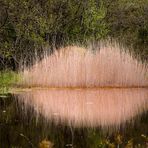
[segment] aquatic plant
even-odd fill
[[[91,46],[86,48],[82,47],[74,46],[70,46],[54,51],[54,53],[49,56],[45,56],[41,62],[37,60],[35,64],[29,68],[25,68],[21,75],[23,79],[21,84],[25,87],[82,87],[140,87],[147,87],[148,85],[147,73],[148,69],[147,70],[147,65],[137,60],[127,51],[126,52],[124,48],[120,48],[118,44],[113,45],[108,43],[109,44],[102,44],[99,46],[92,47],[96,50],[91,51]]]
[[[58,50],[55,50],[52,54],[48,56],[45,54],[44,58],[40,61],[37,59],[34,65],[28,68],[24,68],[21,74],[23,80],[18,84],[25,89],[25,92],[16,94],[20,99],[19,101],[32,108],[36,111],[37,116],[41,114],[49,121],[53,121],[56,123],[65,123],[74,126],[79,127],[83,126],[87,127],[95,127],[99,126],[104,127],[109,127],[113,126],[118,127],[124,123],[131,121],[134,117],[147,110],[148,106],[147,98],[148,96],[147,89],[148,85],[147,76],[147,64],[137,60],[126,50],[117,44],[102,43],[98,46],[97,44],[85,47],[73,46],[64,47]],[[25,88],[30,87],[30,90]]]

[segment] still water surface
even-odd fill
[[[0,148],[14,147],[21,148],[36,147],[41,146],[42,141],[49,141],[53,144],[55,148],[62,148],[67,147],[86,148],[111,147],[111,144],[117,147],[125,147],[129,144],[136,147],[147,147],[148,133],[148,122],[147,120],[148,116],[147,112],[148,106],[148,90],[143,88],[121,89],[88,89],[87,90],[81,89],[53,89],[49,90],[45,89],[35,89],[11,95],[7,98],[1,97],[0,100]]]

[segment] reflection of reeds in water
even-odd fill
[[[37,113],[41,113],[46,119],[53,120],[57,122],[65,122],[77,126],[103,126],[118,125],[132,119],[135,116],[148,109],[148,93],[147,89],[148,83],[146,73],[147,75],[147,65],[143,64],[132,57],[129,53],[119,49],[118,45],[114,46],[109,45],[107,46],[102,46],[93,52],[91,50],[75,46],[71,46],[55,51],[51,56],[46,56],[42,61],[38,62],[28,69],[26,68],[22,73],[23,80],[20,85],[27,87],[40,87],[40,90],[31,89],[33,91],[28,91],[19,95],[21,101],[25,102],[26,105],[34,108]],[[45,91],[43,87],[47,87]],[[57,89],[50,89],[55,88]]]
[[[129,53],[119,49],[119,46],[113,46],[109,45],[100,47],[100,50],[97,50],[98,47],[96,47],[96,51],[92,52],[91,50],[78,47],[74,46],[67,47],[54,52],[52,55],[45,57],[42,61],[38,62],[32,67],[29,69],[25,69],[23,73],[23,78],[22,85],[26,86],[53,87],[98,87],[103,86],[124,87],[128,86],[131,87],[138,86],[136,87],[143,86],[148,86],[147,75],[146,77],[147,71],[147,65],[141,63],[134,59]]]
[[[83,126],[94,127],[99,126],[106,127],[114,125],[115,127],[120,125],[129,121],[134,117],[138,115],[147,110],[148,106],[148,90],[143,88],[135,89],[136,88],[128,89],[119,89],[89,89],[83,90],[79,89],[71,90],[65,89],[61,89],[57,90],[57,89],[34,90],[22,93],[19,95],[19,101],[25,103],[25,106],[30,106],[34,108],[37,114],[41,114],[49,121],[53,121],[57,123],[66,123],[76,127]]]

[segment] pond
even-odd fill
[[[67,147],[78,148],[100,148],[144,148],[148,147],[148,95],[147,64],[137,60],[127,51],[123,49],[118,45],[113,46],[109,44],[97,46],[95,51],[92,51],[91,48],[85,48],[74,46],[69,46],[55,51],[50,55],[45,55],[42,60],[36,60],[34,64],[30,67],[22,67],[23,71],[19,72],[19,82],[14,86],[9,95],[0,97],[0,148],[26,148],[30,147],[49,148],[63,148]]]
[[[142,147],[144,148],[148,146],[148,110],[147,112],[148,104],[148,92],[147,88],[109,88],[103,89],[98,89],[35,89],[30,89],[20,92],[0,97],[0,148],[27,148],[31,147],[50,148],[63,148],[67,147],[80,148],[86,148],[125,147]]]

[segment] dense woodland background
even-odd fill
[[[20,80],[19,74],[10,70],[18,71],[20,64],[25,64],[21,61],[33,62],[31,60],[37,55],[41,56],[47,48],[52,52],[53,49],[75,43],[79,43],[84,45],[89,41],[97,41],[110,38],[117,41],[127,47],[130,51],[139,56],[144,61],[148,62],[148,0],[0,0],[0,132],[0,136],[2,147],[13,146],[22,146],[30,147],[30,141],[37,145],[40,141],[46,137],[55,142],[55,147],[65,147],[66,143],[71,142],[71,130],[67,127],[61,128],[61,126],[53,127],[49,131],[48,126],[43,126],[42,119],[38,119],[39,123],[37,125],[31,109],[24,119],[24,112],[21,105],[9,94],[9,90],[16,82]],[[148,124],[147,112],[140,117],[136,117],[138,118],[132,128],[127,124],[124,131],[121,127],[120,133],[113,134],[106,137],[102,135],[98,129],[74,129],[75,134],[74,141],[76,147],[119,147],[119,145],[122,147],[145,147],[148,143],[148,138],[147,133],[148,129],[147,122]]]
[[[36,54],[42,54],[46,46],[52,51],[53,48],[57,48],[68,44],[77,43],[85,44],[89,40],[95,41],[108,38],[114,39],[120,42],[132,50],[144,60],[147,61],[148,59],[148,0],[0,0],[0,69],[10,69],[17,70],[19,65],[20,61],[24,60],[28,61]]]

